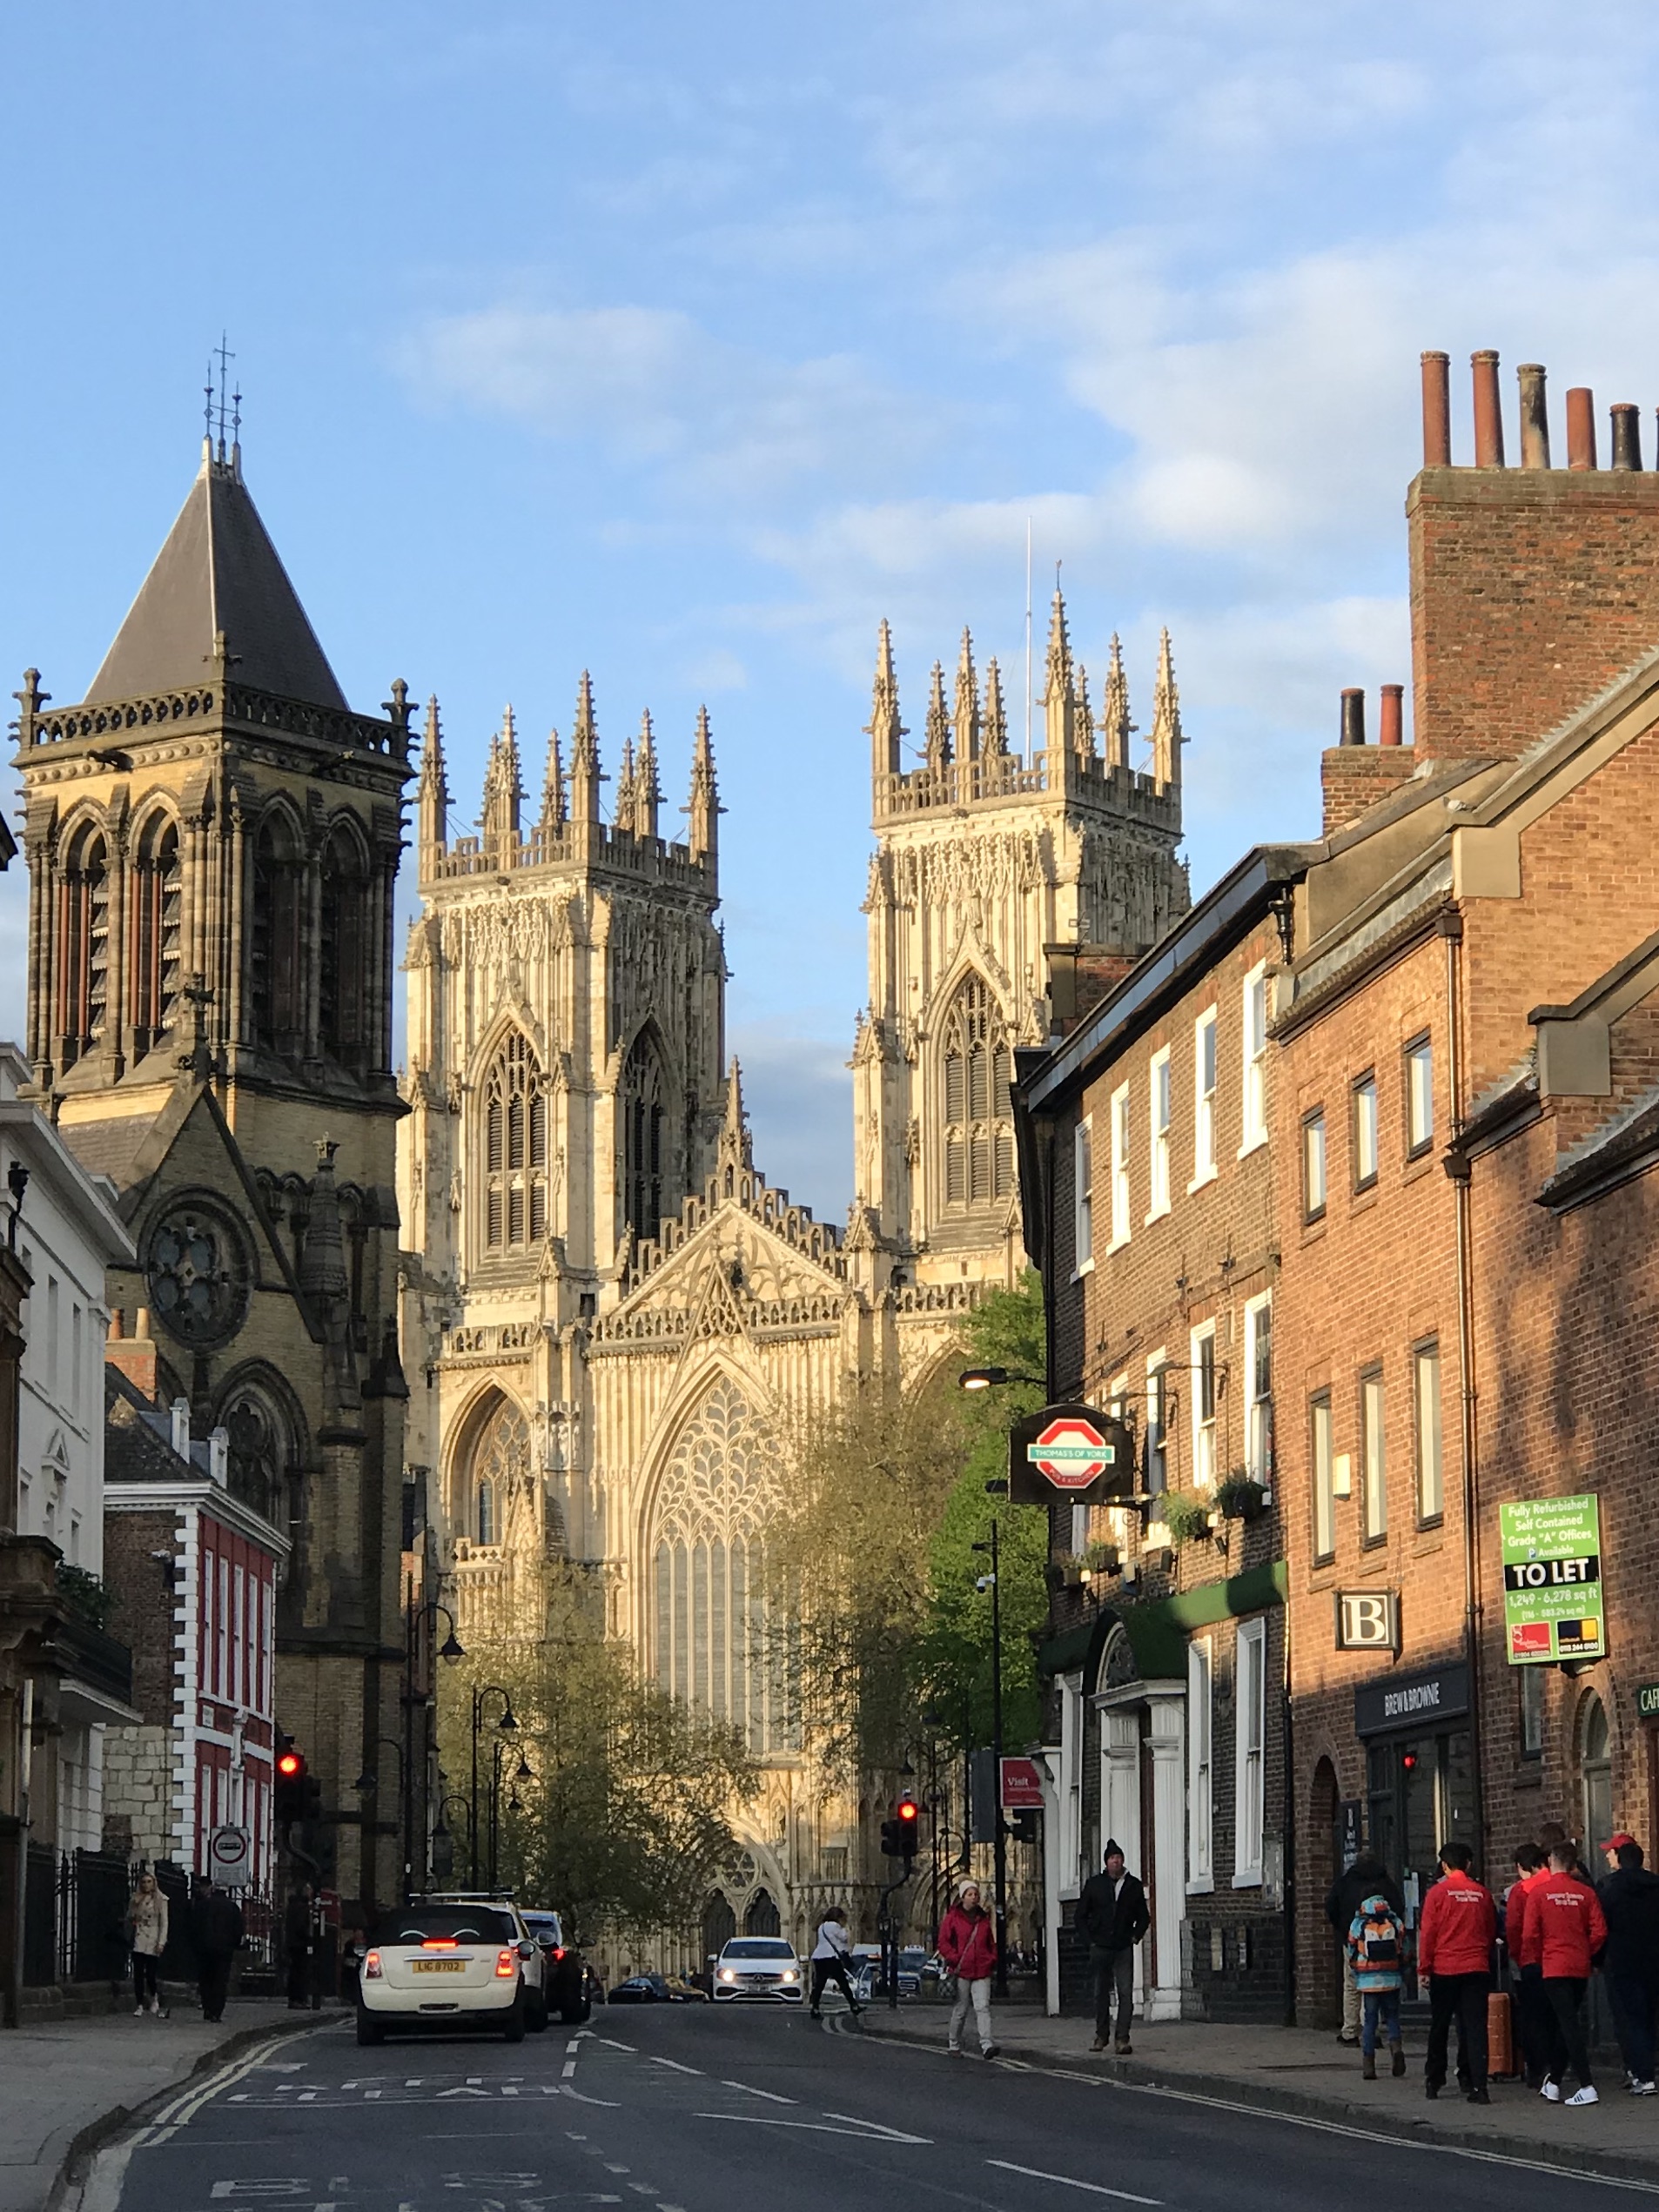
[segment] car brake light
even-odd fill
[[[516,1974],[518,1966],[516,1952],[509,1947],[500,1950],[494,1972],[496,1978],[511,1978]]]
[[[552,1956],[555,1961],[562,1961],[566,1954],[565,1947],[561,1946],[554,1946],[552,1950]]]
[[[457,1940],[452,1938],[429,1937],[422,1940],[421,1947],[423,1950],[454,1950],[457,1947]]]
[[[363,1973],[366,1979],[383,1979],[383,1970],[380,1954],[378,1950],[372,1949],[367,1953],[363,1964]]]

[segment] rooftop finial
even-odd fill
[[[879,779],[901,771],[900,741],[905,733],[899,718],[897,691],[889,625],[883,618],[878,631],[878,647],[873,693],[871,722],[866,727],[872,741],[872,774],[879,794]]]
[[[930,770],[941,771],[951,760],[951,731],[944,699],[942,667],[937,660],[931,669],[929,705],[925,726],[925,761]]]
[[[1101,717],[1106,761],[1109,767],[1130,767],[1130,739],[1133,728],[1119,637],[1113,633]]]
[[[239,389],[227,402],[228,363],[237,356],[228,348],[227,332],[222,332],[219,346],[211,352],[208,385],[206,388],[206,455],[224,466],[230,457],[231,446],[226,436],[227,423],[233,418],[233,433],[239,441]]]
[[[977,681],[973,661],[971,632],[964,627],[962,637],[956,680],[954,721],[955,745],[957,760],[966,762],[978,758],[980,750],[981,724]]]
[[[1179,714],[1179,693],[1173,674],[1170,633],[1165,627],[1161,634],[1154,694],[1153,715],[1151,738],[1153,752],[1152,773],[1160,788],[1179,784],[1181,779],[1180,750],[1184,739]]]
[[[1057,584],[1052,603],[1044,697],[1045,741],[1051,777],[1058,774],[1064,757],[1072,750],[1076,741],[1076,691],[1064,600],[1058,583],[1058,566],[1057,562]]]

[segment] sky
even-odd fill
[[[1418,353],[1453,354],[1454,457],[1469,458],[1468,353],[1498,347],[1513,433],[1514,364],[1548,365],[1557,439],[1566,385],[1653,408],[1659,397],[1658,12],[1637,4],[1254,0],[843,1],[837,8],[339,0],[58,0],[0,11],[0,68],[14,91],[0,145],[0,218],[12,338],[0,356],[7,528],[0,532],[0,655],[68,704],[87,685],[194,473],[208,351],[226,331],[242,392],[245,475],[351,701],[373,712],[394,675],[440,699],[459,819],[474,815],[487,740],[510,700],[530,765],[592,669],[607,768],[649,707],[674,826],[699,703],[710,709],[721,781],[729,1045],[742,1056],[760,1164],[831,1218],[851,1196],[848,1049],[867,985],[861,904],[870,846],[867,720],[877,622],[892,621],[903,705],[918,741],[930,662],[952,663],[963,625],[1011,671],[1017,725],[1029,522],[1040,608],[1060,560],[1077,654],[1098,673],[1117,630],[1144,727],[1159,627],[1171,628],[1185,730],[1187,856],[1199,891],[1251,842],[1317,830],[1319,749],[1334,740],[1340,688],[1408,678],[1403,496],[1419,457]],[[0,881],[0,1034],[22,1035],[27,879],[20,859]]]

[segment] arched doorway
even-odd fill
[[[1329,1757],[1322,1757],[1314,1768],[1310,1800],[1303,1922],[1312,1940],[1307,2019],[1326,2026],[1340,2018],[1341,1998],[1341,1971],[1339,1954],[1324,1917],[1324,1901],[1340,1867],[1341,1847],[1339,1828],[1339,1785],[1333,1765]]]
[[[1600,1697],[1592,1692],[1585,1699],[1579,1716],[1578,1743],[1580,1781],[1580,1853],[1587,1865],[1596,1865],[1595,1854],[1614,1829],[1611,1751],[1607,1713]]]
[[[753,1897],[745,1914],[743,1932],[750,1936],[776,1937],[781,1934],[781,1917],[778,1906],[768,1890],[762,1887]]]
[[[722,1892],[716,1891],[709,1898],[705,1907],[702,1922],[702,1947],[705,1960],[719,1954],[736,1933],[736,1920],[732,1905]]]

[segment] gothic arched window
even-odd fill
[[[171,1025],[178,988],[181,879],[178,833],[176,823],[165,814],[157,813],[146,822],[139,836],[134,864],[131,896],[131,945],[133,1052],[138,1058],[151,1051]]]
[[[655,1673],[663,1689],[735,1726],[756,1753],[794,1748],[796,1733],[785,1667],[768,1645],[763,1529],[775,1495],[766,1442],[749,1402],[723,1377],[701,1403],[675,1445],[656,1501],[651,1554],[655,1578]]]
[[[475,1492],[475,1540],[481,1546],[494,1545],[497,1540],[496,1507],[494,1485],[491,1480],[485,1478],[477,1482]]]
[[[370,1042],[367,1003],[368,873],[359,843],[343,822],[332,831],[322,857],[319,960],[319,1032],[321,1049],[344,1065],[360,1066]]]
[[[460,1521],[479,1545],[490,1546],[501,1543],[508,1505],[513,1496],[534,1478],[530,1427],[524,1412],[512,1398],[499,1397],[479,1430],[467,1458],[464,1488],[471,1490],[467,1510]]]
[[[522,1033],[514,1031],[502,1047],[485,1085],[483,1107],[484,1243],[488,1253],[522,1250],[545,1237],[547,1226],[547,1101],[537,1058]]]
[[[624,1069],[621,1089],[623,1135],[622,1217],[641,1238],[656,1236],[663,1214],[666,1166],[666,1118],[662,1062],[648,1038],[642,1035],[634,1044]]]
[[[103,834],[84,824],[70,844],[60,882],[60,920],[59,1025],[62,1064],[66,1069],[102,1038],[106,1016],[108,981],[108,853]]]
[[[974,1208],[1011,1196],[1014,1187],[1013,1128],[1010,1092],[1011,1058],[1005,1027],[987,985],[978,976],[968,976],[958,989],[944,1024],[942,1053],[944,1103],[944,1202],[950,1210]]]
[[[254,841],[249,996],[250,1027],[252,1042],[284,1057],[297,1058],[305,1051],[302,935],[305,880],[304,865],[293,829],[285,815],[272,814],[261,823]]]

